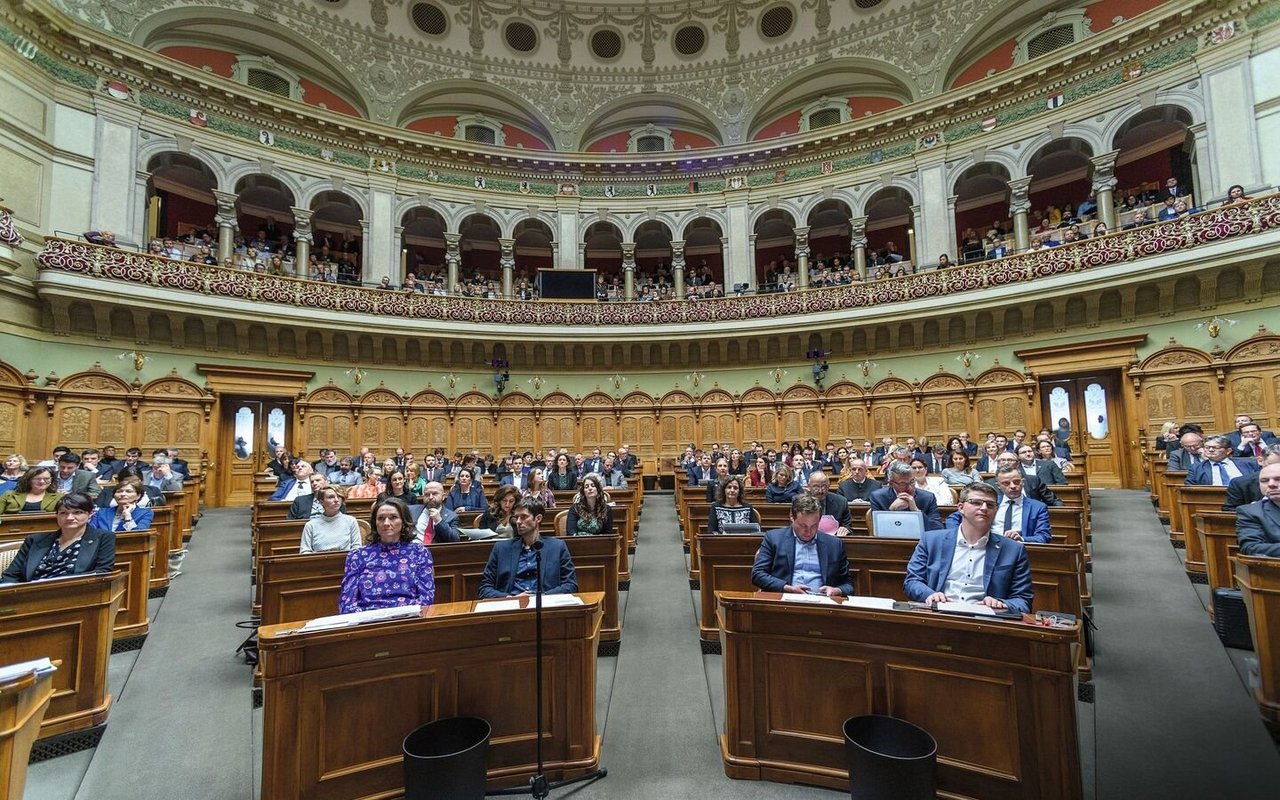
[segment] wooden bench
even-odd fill
[[[260,563],[259,584],[262,595],[261,624],[268,625],[309,619],[337,613],[339,591],[347,554],[344,550],[311,554],[278,554],[265,557]],[[601,636],[603,641],[619,641],[621,633],[616,552],[621,549],[622,536],[602,536],[568,537],[564,539],[573,560],[580,592],[604,592],[604,616]],[[493,546],[493,542],[463,542],[432,545],[437,603],[476,599],[485,566]]]
[[[38,675],[33,671],[0,682],[0,777],[0,800],[21,800],[24,794],[29,759],[53,693],[53,674]]]
[[[1195,512],[1193,528],[1199,547],[1204,554],[1206,570],[1205,574],[1210,591],[1220,588],[1234,588],[1235,584],[1231,559],[1238,554],[1239,546],[1236,531],[1236,513],[1217,510],[1201,510]],[[1213,610],[1211,604],[1208,611],[1212,617]]]
[[[702,564],[700,592],[700,637],[703,642],[714,643],[719,641],[715,594],[719,591],[752,591],[751,570],[762,536],[712,535],[701,534],[696,541]],[[916,540],[850,536],[843,539],[856,593],[861,596],[874,596],[905,600],[904,583],[908,561],[916,546]],[[1081,548],[1077,545],[1027,544],[1035,595],[1032,610],[1050,610],[1070,613],[1082,620],[1083,606],[1081,576],[1083,570]],[[1089,680],[1092,674],[1081,647],[1081,680]]]
[[[1185,572],[1194,583],[1202,583],[1207,582],[1205,556],[1201,539],[1194,534],[1194,514],[1209,511],[1220,511],[1226,497],[1226,487],[1214,486],[1194,486],[1182,485],[1176,487],[1177,502],[1171,513],[1171,521],[1176,518],[1178,523],[1178,529],[1182,532],[1185,551]]]
[[[112,699],[107,687],[107,664],[111,648],[113,624],[126,590],[126,577],[118,572],[83,575],[45,581],[0,585],[0,607],[6,611],[0,618],[0,649],[6,662],[18,662],[45,657],[62,663],[53,676],[53,696],[40,729],[40,738],[93,728],[106,722]]]
[[[1167,499],[1168,505],[1165,510],[1168,516],[1169,534],[1171,542],[1175,548],[1183,548],[1184,536],[1184,530],[1181,526],[1181,520],[1177,511],[1177,500],[1179,487],[1184,486],[1187,473],[1183,471],[1166,471],[1162,475],[1161,490],[1162,498]]]
[[[1280,728],[1280,651],[1280,625],[1276,624],[1280,617],[1280,558],[1238,555],[1233,559],[1235,580],[1244,595],[1254,647],[1258,662],[1258,682],[1253,692],[1262,717],[1274,731]]]

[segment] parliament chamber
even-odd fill
[[[939,798],[1263,797],[1280,782],[1280,560],[1241,554],[1224,486],[1193,484],[1169,455],[1181,425],[1239,437],[1241,417],[1280,431],[1280,10],[1263,0],[959,0],[703,0],[687,3],[558,0],[28,1],[0,6],[0,459],[57,466],[54,447],[122,459],[94,485],[108,509],[119,464],[168,464],[184,481],[158,490],[146,528],[117,530],[112,571],[0,586],[0,666],[48,657],[57,669],[0,678],[0,798],[396,798],[403,789],[399,744],[418,725],[455,714],[487,717],[493,728],[487,775],[490,790],[522,785],[536,772],[534,712],[543,709],[546,774],[555,780],[607,767],[608,778],[553,797],[829,798],[849,785],[841,723],[864,713],[905,718],[936,738]],[[923,462],[962,434],[985,481],[987,437],[1051,442],[1053,456],[1026,465],[1052,494],[1044,542],[1026,544],[1034,611],[1074,622],[969,619],[898,607],[915,541],[878,536],[867,502],[850,501],[844,549],[855,594],[881,606],[792,603],[751,583],[763,532],[791,524],[791,505],[749,478],[741,493],[762,533],[710,533],[720,503],[688,464],[713,450],[746,477],[758,448],[804,476],[827,471],[832,495],[854,498],[846,456],[904,445]],[[317,469],[338,487],[348,514],[369,524],[374,491],[412,456],[421,469],[479,464],[478,489],[495,506],[508,456],[546,466],[542,537],[564,537],[582,604],[546,608],[543,704],[532,696],[533,613],[478,601],[492,540],[431,542],[435,599],[418,618],[303,632],[306,621],[337,614],[347,552],[303,552],[294,495]],[[0,512],[0,564],[29,536],[61,529],[57,512]],[[610,530],[577,536],[583,475],[603,473]],[[958,489],[928,469],[942,522],[957,510]],[[490,525],[469,503],[455,521],[464,532]]]

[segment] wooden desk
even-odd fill
[[[1232,570],[1232,558],[1238,554],[1238,540],[1236,532],[1236,512],[1215,511],[1199,511],[1194,514],[1194,533],[1205,559],[1207,581],[1211,591],[1218,588],[1236,588]],[[1209,610],[1211,617],[1213,612],[1211,603]]]
[[[91,728],[105,722],[112,701],[107,689],[107,665],[112,639],[112,625],[124,596],[126,577],[117,572],[26,583],[0,585],[0,649],[6,661],[17,662],[47,657],[63,664],[53,676],[53,696],[40,730],[40,738]]]
[[[1170,540],[1177,548],[1184,540],[1184,529],[1180,527],[1181,521],[1177,512],[1177,494],[1179,487],[1184,486],[1187,474],[1185,470],[1171,471],[1166,469],[1161,478],[1161,491],[1162,497],[1167,498],[1169,504],[1167,508]]]
[[[718,611],[724,631],[725,732],[720,741],[726,774],[732,778],[813,784],[835,788],[849,787],[842,728],[845,719],[863,714],[887,714],[907,720],[929,732],[938,742],[937,784],[942,797],[993,800],[1012,798],[1074,800],[1082,797],[1074,669],[1079,628],[1051,629],[1014,622],[974,619],[922,612],[884,612],[780,602],[777,594],[722,593]]]
[[[264,557],[259,564],[258,588],[261,593],[261,625],[271,625],[336,614],[346,551],[300,554],[295,552]],[[580,591],[602,594],[601,641],[619,641],[621,634],[616,551],[621,548],[621,537],[615,536],[564,537],[574,564]],[[484,568],[492,548],[492,542],[466,542],[431,545],[438,603],[470,601],[477,597]]]
[[[535,773],[534,614],[530,611],[486,612],[472,601],[432,605],[421,618],[325,632],[292,635],[299,622],[260,628],[260,648],[264,695],[262,800],[295,800],[299,798],[385,798],[398,796],[403,786],[402,739],[418,726],[443,717],[475,716],[488,720],[493,730],[487,759],[490,788],[519,785]],[[596,650],[602,616],[600,594],[586,593],[583,606],[545,609],[543,629],[546,726],[543,742],[546,776],[552,780],[584,774],[599,764],[599,740],[595,732]]]
[[[1258,660],[1259,686],[1253,691],[1262,717],[1273,729],[1280,726],[1280,558],[1237,555],[1234,560],[1234,570],[1236,583],[1243,593],[1256,655]]]
[[[1207,582],[1205,556],[1201,541],[1194,533],[1194,516],[1199,513],[1209,511],[1220,511],[1226,497],[1226,487],[1214,486],[1196,486],[1182,485],[1175,488],[1177,501],[1169,519],[1178,519],[1178,529],[1182,532],[1185,551],[1185,571],[1193,582],[1202,583]]]
[[[28,761],[53,692],[53,674],[38,676],[33,672],[0,684],[0,776],[0,800],[23,800]]]

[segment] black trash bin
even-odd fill
[[[486,758],[491,732],[491,725],[483,719],[471,717],[454,717],[437,720],[415,729],[404,740],[405,800],[481,800],[485,797],[486,779]]]
[[[843,726],[852,800],[934,800],[937,745],[933,737],[921,728],[898,718],[879,715],[852,717]]]

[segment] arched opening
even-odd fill
[[[1076,231],[1070,227],[1081,221],[1076,209],[1092,194],[1092,149],[1088,143],[1078,138],[1067,137],[1049,142],[1035,153],[1028,164],[1028,172],[1032,178],[1029,190],[1028,223],[1035,239],[1061,242],[1075,238]],[[1070,237],[1065,231],[1059,235],[1052,232],[1059,229],[1071,230]]]
[[[208,247],[213,255],[217,252],[216,202],[211,190],[217,187],[216,177],[210,167],[197,158],[178,152],[166,152],[155,155],[148,161],[147,170],[150,176],[147,183],[148,208],[156,211],[149,219],[148,237],[184,240],[192,243],[183,247],[187,257],[194,255],[199,247]]]
[[[787,291],[795,288],[796,281],[795,244],[795,219],[790,213],[782,209],[772,209],[759,216],[752,231],[756,236],[755,259],[754,267],[759,291]]]
[[[296,199],[290,189],[277,179],[264,174],[253,174],[241,178],[235,186],[238,233],[233,243],[238,266],[249,269],[264,268],[273,254],[288,258],[288,269],[301,272],[292,265],[294,218],[292,209],[296,204]]]
[[[1188,130],[1193,120],[1186,110],[1178,106],[1164,105],[1143,110],[1124,122],[1113,138],[1112,147],[1118,151],[1115,173],[1117,183],[1113,193],[1117,206],[1119,225],[1127,224],[1136,209],[1160,204],[1148,213],[1148,218],[1154,219],[1170,193],[1185,198],[1188,208],[1205,206],[1213,187],[1196,187],[1195,182],[1196,173],[1194,135]]]
[[[880,189],[869,198],[865,207],[869,271],[874,267],[871,276],[878,278],[913,271],[908,244],[914,225],[912,206],[916,204],[909,192],[899,187],[890,186]]]
[[[614,223],[601,220],[594,223],[588,227],[584,235],[584,268],[596,271],[596,297],[601,300],[622,298],[622,234]]]
[[[811,286],[818,287],[846,284],[858,279],[851,254],[851,224],[852,210],[848,204],[840,200],[828,199],[820,203],[809,212],[806,223],[810,229],[809,238],[811,255],[809,269]]]
[[[403,227],[402,240],[407,270],[414,274],[425,290],[430,292],[444,289],[446,280],[444,263],[446,244],[444,235],[447,227],[443,216],[436,210],[418,205],[406,211],[400,221]]]
[[[641,224],[634,234],[636,249],[636,296],[638,301],[673,299],[673,280],[670,268],[672,233],[665,223],[655,220],[650,220]]]
[[[1009,186],[1010,174],[1004,166],[996,163],[983,162],[971,166],[962,173],[954,185],[954,193],[957,197],[955,218],[957,239],[960,249],[958,260],[963,263],[984,260],[993,233],[1002,236],[1008,236],[1012,230],[1009,212],[1010,194]]]
[[[538,219],[528,218],[517,224],[514,231],[514,248],[515,270],[513,285],[513,292],[517,299],[535,299],[535,277],[539,269],[548,269],[554,267],[554,235],[551,228],[544,222]]]
[[[686,258],[686,276],[685,280],[688,296],[714,297],[724,296],[724,275],[723,232],[718,222],[708,217],[700,217],[686,225],[683,234]]]
[[[501,230],[497,222],[485,214],[474,214],[465,218],[459,226],[461,261],[459,271],[459,286],[453,287],[453,292],[465,296],[495,298],[500,295],[501,259],[500,237]]]
[[[317,262],[325,267],[326,273],[336,271],[337,281],[341,283],[358,284],[362,279],[362,254],[363,240],[360,222],[362,213],[354,199],[344,193],[335,191],[325,191],[316,196],[311,203],[314,249],[313,254],[318,255]]]

